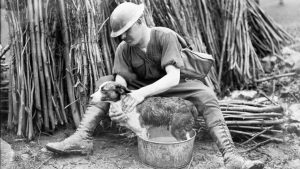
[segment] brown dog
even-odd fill
[[[194,105],[190,102],[181,98],[175,97],[148,97],[141,103],[137,105],[135,111],[127,113],[128,120],[120,125],[122,125],[130,129],[134,132],[139,136],[143,138],[150,138],[147,131],[149,127],[155,127],[166,126],[171,130],[171,134],[178,140],[185,140],[190,138],[190,132],[194,124],[195,119],[198,114],[197,110]],[[99,88],[92,96],[91,102],[97,103],[101,101],[110,103],[118,109],[118,111],[122,111],[122,107],[121,102],[122,98],[126,96],[131,91],[124,86],[116,82],[110,81],[102,84]]]

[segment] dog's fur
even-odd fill
[[[181,98],[175,97],[148,97],[141,103],[137,105],[135,111],[131,112],[127,114],[128,120],[121,125],[125,126],[130,129],[134,132],[139,136],[145,138],[149,137],[147,132],[147,128],[152,127],[167,126],[171,130],[171,134],[178,140],[185,140],[190,138],[190,132],[194,124],[195,119],[198,114],[197,110],[194,105],[190,102]],[[95,102],[96,103],[101,101],[110,103],[114,105],[120,111],[122,111],[122,106],[121,99],[131,92],[124,86],[116,82],[110,81],[102,84],[96,92],[91,96],[92,98],[91,102]]]

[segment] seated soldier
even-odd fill
[[[111,110],[109,114],[111,119],[118,122],[126,120],[126,113],[132,111],[137,104],[142,102],[148,96],[179,97],[193,102],[199,113],[203,116],[211,136],[217,145],[223,157],[226,168],[249,169],[260,169],[264,167],[262,161],[252,161],[244,158],[238,154],[235,147],[221,111],[215,93],[208,87],[198,80],[186,80],[179,69],[183,67],[183,61],[180,54],[181,46],[174,32],[168,28],[156,27],[149,28],[146,24],[143,15],[144,7],[143,3],[139,5],[128,2],[124,2],[117,7],[111,15],[110,22],[112,29],[111,37],[116,37],[120,36],[123,40],[117,48],[115,58],[113,70],[116,81],[134,90],[124,99],[125,111],[121,113]],[[92,151],[93,144],[92,137],[93,131],[101,119],[108,111],[109,107],[108,103],[102,103],[95,105],[90,105],[87,109],[81,122],[75,133],[63,141],[55,143],[49,143],[46,147],[51,151],[62,153],[71,153],[78,152],[86,154]],[[103,77],[101,81],[112,80],[111,78]]]

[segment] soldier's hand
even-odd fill
[[[132,92],[128,94],[125,98],[122,99],[122,110],[123,110],[125,114],[132,112],[136,106],[137,105],[142,102],[145,98],[142,96],[138,94],[136,93],[138,92],[133,91]]]
[[[109,117],[110,115],[111,120],[119,123],[127,121],[128,119],[127,115],[122,111],[118,110],[118,108],[117,108],[112,104],[111,104],[109,112]]]

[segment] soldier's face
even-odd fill
[[[121,35],[121,39],[125,41],[128,45],[133,46],[138,45],[141,39],[142,35],[142,28],[141,24],[138,24],[137,22],[130,27],[127,31],[122,34]]]

